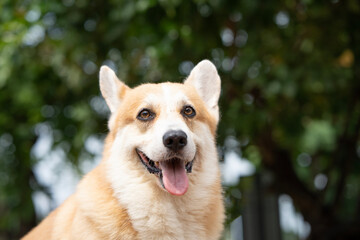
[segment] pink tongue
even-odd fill
[[[179,160],[174,160],[172,161],[160,162],[160,166],[162,170],[163,178],[163,182],[166,190],[170,193],[174,195],[178,195],[179,196],[185,194],[188,188],[188,176],[187,178],[184,162]]]

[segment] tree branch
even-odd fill
[[[260,135],[256,142],[259,147],[263,160],[263,165],[268,169],[274,173],[275,181],[273,185],[280,193],[288,194],[302,213],[306,221],[307,221],[311,224],[320,222],[322,217],[322,205],[318,200],[318,196],[314,192],[310,191],[298,177],[294,170],[289,152],[279,147],[274,141],[271,134],[271,129],[269,126],[266,132]]]
[[[341,173],[336,189],[335,197],[333,203],[333,211],[336,212],[343,201],[344,194],[343,193],[345,188],[346,180],[356,160],[356,147],[360,132],[360,121],[359,106],[360,100],[359,96],[360,88],[360,69],[359,71],[360,63],[360,49],[358,45],[358,40],[360,40],[360,35],[352,30],[354,29],[354,24],[360,26],[359,22],[357,21],[358,17],[352,13],[346,15],[348,32],[350,37],[350,46],[354,55],[354,61],[352,69],[354,75],[352,81],[354,85],[349,97],[348,107],[345,124],[344,132],[338,141],[336,153],[337,159]]]

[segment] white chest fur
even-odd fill
[[[190,176],[190,184],[188,192],[182,196],[174,196],[160,189],[157,185],[138,176],[130,176],[132,172],[120,171],[117,175],[111,174],[112,178],[112,183],[116,197],[122,206],[126,208],[134,228],[138,233],[140,239],[200,239],[209,239],[206,235],[206,230],[204,224],[204,211],[208,205],[210,197],[205,189],[198,189],[193,185]],[[144,174],[147,174],[144,170]]]
[[[176,239],[180,240],[195,239],[203,240],[215,239],[219,236],[209,236],[208,230],[206,226],[208,220],[206,214],[209,214],[209,206],[214,198],[214,192],[211,190],[213,185],[218,181],[219,171],[216,152],[215,148],[208,148],[206,152],[206,167],[202,163],[202,169],[196,169],[191,173],[188,174],[189,180],[189,187],[187,193],[182,196],[174,196],[159,187],[157,177],[149,174],[137,159],[130,158],[130,154],[126,150],[125,142],[130,142],[122,138],[120,133],[115,141],[114,146],[124,146],[122,147],[113,147],[112,152],[107,162],[107,177],[113,188],[115,196],[121,205],[126,208],[128,214],[132,222],[132,225],[137,232],[140,239]],[[208,139],[202,142],[210,147],[214,144]]]

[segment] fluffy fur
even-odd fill
[[[219,118],[218,101],[220,93],[220,79],[214,66],[211,62],[204,60],[197,65],[183,84],[176,83],[146,84],[131,89],[119,80],[111,69],[103,66],[100,71],[100,89],[111,111],[109,122],[110,131],[105,141],[103,160],[95,169],[85,176],[79,184],[76,192],[27,235],[23,238],[24,240],[59,239],[184,239],[219,239],[223,228],[224,212],[221,183],[215,140],[216,127]],[[136,150],[140,150],[156,163],[169,159],[170,153],[163,143],[163,135],[170,130],[182,130],[187,136],[187,145],[175,155],[187,162],[193,161],[192,172],[186,174],[188,178],[188,187],[186,193],[179,196],[170,194],[162,185],[159,176],[150,173],[141,162]],[[142,109],[151,109],[155,117],[148,121],[140,121],[137,117]],[[182,109],[188,105],[193,107],[196,113],[195,117],[189,118],[182,114]]]

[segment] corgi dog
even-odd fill
[[[110,68],[102,66],[100,70],[100,90],[111,112],[108,123],[109,133],[105,140],[103,158],[99,165],[81,180],[75,193],[71,196],[59,207],[52,212],[36,227],[21,239],[26,240],[74,239],[79,240],[112,239],[142,239],[213,240],[221,238],[224,219],[224,208],[218,157],[215,140],[219,113],[218,103],[221,87],[221,82],[215,66],[208,60],[203,60],[194,67],[184,83],[174,83],[144,84],[131,89],[119,80]]]

